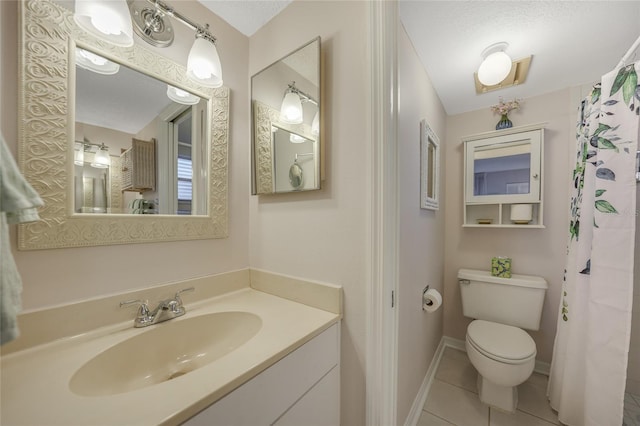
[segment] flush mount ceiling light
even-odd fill
[[[192,94],[188,92],[170,85],[168,85],[167,90],[167,96],[175,102],[186,105],[194,105],[199,103],[200,99],[199,97]]]
[[[80,48],[76,48],[76,64],[82,68],[99,74],[108,75],[112,75],[118,72],[120,67],[119,64],[113,62],[103,57],[86,50]]]
[[[479,81],[486,86],[492,86],[500,83],[509,75],[512,65],[512,61],[509,55],[504,52],[508,46],[508,44],[504,42],[500,43],[496,43],[486,48],[482,53],[483,60],[478,69],[477,76]]]
[[[516,85],[524,83],[526,79],[532,58],[532,56],[517,60],[513,60],[504,52],[509,44],[502,42],[491,45],[482,52],[483,61],[478,70],[474,75],[476,93],[480,94],[495,90],[507,88]]]
[[[73,18],[81,28],[102,39],[118,46],[129,47],[133,45],[133,30],[141,39],[155,47],[168,47],[174,42],[174,30],[167,16],[176,19],[196,32],[195,40],[189,53],[187,67],[187,76],[200,85],[211,88],[217,88],[223,85],[221,64],[215,44],[217,39],[209,32],[209,25],[202,26],[194,22],[160,0],[76,0],[76,12]]]
[[[115,45],[125,47],[129,47],[133,45],[133,31],[126,0],[76,0],[75,9],[74,20],[82,29]]]

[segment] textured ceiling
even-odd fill
[[[242,33],[247,36],[253,35],[256,31],[284,9],[293,0],[197,0],[206,7]]]
[[[418,1],[400,0],[399,9],[401,20],[446,110],[449,115],[480,109],[496,103],[500,95],[506,99],[530,97],[569,87],[593,82],[614,67],[640,34],[640,2],[636,1],[452,1]],[[473,75],[481,61],[480,53],[488,46],[501,40],[510,44],[507,51],[514,60],[533,55],[528,78],[522,85],[478,95],[475,91]],[[640,51],[635,57],[640,58]]]

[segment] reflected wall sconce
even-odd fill
[[[292,133],[290,135],[290,142],[293,143],[300,144],[298,143],[303,143],[309,141],[305,137]]]
[[[103,143],[100,144],[92,143],[86,138],[82,141],[76,141],[74,144],[74,164],[80,166],[84,166],[84,153],[87,152],[94,153],[94,158],[91,164],[92,167],[97,168],[108,168],[111,164],[108,147]]]
[[[319,105],[312,97],[298,89],[295,85],[295,81],[292,81],[287,87],[282,103],[280,113],[280,121],[289,124],[301,124],[303,121],[303,115],[302,102],[309,102],[317,106]]]
[[[196,32],[195,39],[188,56],[187,69],[187,76],[200,85],[212,88],[217,88],[223,85],[221,64],[215,44],[217,39],[209,32],[209,25],[201,26],[178,12],[174,8],[159,0],[76,0],[76,12],[73,18],[81,28],[102,39],[118,46],[129,47],[133,45],[133,34],[134,30],[141,39],[155,47],[168,47],[173,43],[174,33],[171,23],[167,16],[173,17]]]
[[[94,53],[80,48],[76,48],[76,64],[82,68],[99,74],[108,75],[116,74],[119,71],[120,65]]]
[[[491,45],[484,50],[481,55],[483,60],[474,76],[476,89],[476,93],[480,94],[490,91],[505,88],[524,83],[526,79],[532,56],[527,57],[519,60],[513,61],[509,55],[505,52],[509,45],[505,42],[500,42]]]
[[[109,155],[108,148],[102,143],[95,154],[93,162],[91,164],[92,167],[97,168],[108,168],[111,163]]]
[[[168,85],[167,90],[167,96],[175,102],[186,105],[194,105],[199,103],[201,98],[188,92],[170,85]]]

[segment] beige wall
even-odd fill
[[[399,206],[400,233],[399,237],[398,334],[398,391],[397,424],[404,424],[442,336],[444,308],[429,314],[422,311],[421,298],[423,288],[428,284],[442,293],[444,282],[444,238],[446,207],[442,198],[439,211],[420,210],[420,121],[425,118],[440,140],[442,170],[446,169],[445,147],[446,143],[446,113],[403,27],[399,24],[398,45],[399,118],[398,122]],[[445,188],[443,171],[440,175],[440,189]]]
[[[16,251],[16,226],[11,229],[11,243],[24,286],[23,303],[25,309],[34,309],[190,278],[248,267],[248,239],[249,147],[248,60],[250,40],[195,1],[181,1],[178,10],[200,23],[210,23],[218,40],[218,49],[223,66],[225,85],[231,89],[230,107],[229,176],[229,238],[225,239],[111,246],[33,251]],[[1,1],[2,77],[1,119],[2,131],[14,156],[17,151],[17,17],[17,1]],[[168,50],[156,49],[160,53],[186,65],[187,55],[194,36],[192,31],[183,25],[175,23],[176,43]]]
[[[491,256],[500,255],[513,257],[513,273],[543,276],[549,283],[540,330],[531,334],[536,342],[539,360],[550,363],[555,334],[559,299],[564,269],[568,223],[568,203],[570,167],[569,153],[574,147],[575,111],[578,105],[573,90],[568,89],[526,99],[521,109],[509,115],[515,126],[546,122],[544,153],[544,219],[545,229],[496,229],[462,228],[463,172],[463,146],[460,139],[464,136],[493,130],[498,117],[492,114],[489,108],[448,117],[447,121],[446,208],[447,213],[445,238],[445,304],[444,335],[463,340],[469,320],[463,317],[457,275],[458,268],[489,269]],[[498,99],[498,95],[488,94],[481,96],[492,96]]]
[[[370,229],[370,119],[369,109],[370,87],[368,44],[369,26],[369,2],[317,1],[294,1],[280,14],[250,38],[250,76],[319,35],[322,39],[321,53],[324,61],[324,142],[326,146],[326,180],[319,192],[256,196],[250,199],[250,263],[252,267],[342,285],[344,289],[344,320],[342,330],[341,420],[344,425],[365,425],[365,345]]]

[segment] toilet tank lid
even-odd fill
[[[516,274],[512,274],[511,278],[493,277],[489,271],[466,269],[460,269],[458,272],[458,279],[465,279],[473,281],[477,281],[519,286],[532,288],[547,289],[548,285],[547,281],[542,277]]]

